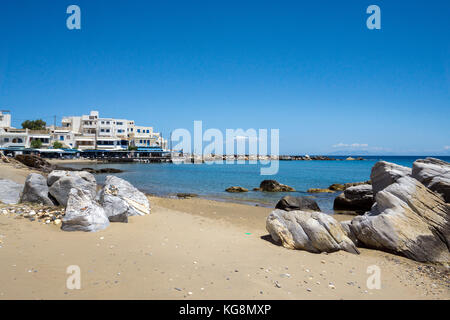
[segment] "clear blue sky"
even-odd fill
[[[75,115],[98,109],[103,116],[135,119],[138,124],[151,125],[166,135],[175,128],[192,129],[194,120],[203,120],[204,128],[280,128],[281,153],[327,154],[344,150],[360,150],[378,154],[450,154],[450,1],[378,1],[351,0],[333,1],[233,1],[169,1],[29,0],[1,0],[0,8],[0,109],[11,109],[16,127],[25,119],[42,118],[52,124],[54,116]],[[71,4],[80,5],[82,15],[82,30],[71,31],[66,28],[66,7]],[[381,30],[367,30],[365,9],[373,3],[381,7]]]

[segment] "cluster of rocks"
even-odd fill
[[[65,212],[61,226],[62,230],[69,231],[96,231],[106,228],[110,222],[128,222],[128,216],[144,215],[150,213],[150,204],[146,196],[125,180],[114,176],[107,176],[103,187],[97,192],[98,187],[95,178],[91,173],[84,171],[71,171],[55,170],[50,172],[46,179],[42,174],[33,173],[28,175],[19,198],[19,203],[23,203],[47,206],[58,206],[66,209],[61,212]]]
[[[295,189],[287,185],[279,183],[278,181],[274,180],[263,180],[260,184],[259,188],[253,188],[253,191],[275,192],[293,192],[296,190]],[[228,188],[224,191],[232,193],[247,192],[249,191],[249,190],[243,187],[237,186],[233,186]]]
[[[337,205],[348,205],[350,200],[362,207],[370,207],[368,212],[349,221],[339,223],[330,216],[320,212],[316,208],[293,205],[294,210],[284,203],[276,206],[285,210],[274,210],[267,219],[266,227],[273,239],[288,248],[307,250],[313,252],[329,252],[339,250],[357,253],[356,246],[377,249],[405,256],[417,261],[441,263],[447,265],[450,261],[450,206],[449,202],[450,192],[450,163],[436,159],[429,158],[415,161],[412,169],[383,161],[376,163],[371,172],[371,184],[363,184],[346,188]]]

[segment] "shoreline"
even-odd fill
[[[317,254],[299,250],[289,250],[272,241],[265,226],[267,216],[274,208],[196,198],[179,199],[147,195],[152,207],[150,215],[130,217],[128,223],[113,223],[107,229],[93,233],[75,232],[64,232],[56,225],[38,223],[12,214],[4,215],[0,209],[0,271],[0,299],[269,299],[450,299],[450,292],[448,271],[439,266],[422,263],[381,251],[360,248],[361,254],[357,255],[342,251],[326,254]],[[82,285],[80,290],[68,290],[65,285],[68,276],[66,270],[69,265],[78,265],[82,273]],[[378,291],[367,288],[367,268],[374,265],[381,268],[382,286]],[[4,178],[11,169],[17,182],[33,171],[0,163],[0,178]],[[336,214],[334,218],[340,222],[354,217]]]

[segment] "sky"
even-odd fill
[[[12,111],[13,125],[19,127],[23,120],[41,118],[51,124],[55,115],[59,123],[62,116],[87,114],[91,110],[99,110],[100,116],[134,119],[138,125],[150,125],[166,137],[178,127],[193,131],[194,120],[202,120],[203,128],[232,129],[280,129],[280,154],[326,154],[349,153],[359,154],[450,155],[450,0],[409,1],[349,0],[344,1],[186,0],[136,1],[64,0],[1,0],[0,5],[0,108]],[[81,30],[70,30],[66,27],[67,7],[74,4],[81,8]],[[366,25],[368,5],[377,4],[381,10],[381,30],[369,30]]]

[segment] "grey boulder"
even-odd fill
[[[47,179],[47,183],[49,186],[49,194],[61,205],[66,206],[69,196],[71,189],[74,188],[84,190],[90,193],[94,198],[96,194],[97,183],[94,176],[88,172],[82,171],[71,171],[53,170],[49,175]]]
[[[74,188],[72,188],[69,193],[69,197],[67,203],[66,212],[64,217],[62,220],[62,225],[61,229],[65,231],[76,231],[95,232],[104,229],[109,226],[110,223],[103,208],[94,200],[90,191]]]
[[[288,211],[301,210],[320,211],[320,209],[317,203],[317,202],[310,198],[306,197],[300,197],[286,196],[279,200],[275,207],[277,209]]]
[[[450,203],[450,163],[438,159],[432,158],[427,158],[418,160],[413,163],[412,176],[423,184],[430,189],[441,195],[445,201],[445,202]]]
[[[342,250],[356,254],[360,253],[354,244],[348,237],[340,224],[335,219],[328,215],[320,212],[304,211],[286,211],[277,209],[271,212],[266,221],[266,228],[274,241],[279,242],[286,248],[304,250],[315,253],[328,252],[332,252]]]
[[[146,196],[127,181],[114,176],[107,176],[104,187],[103,187],[98,196],[99,201],[105,210],[106,214],[111,222],[128,222],[128,216],[132,216],[150,214],[150,204]]]
[[[415,179],[409,176],[399,177],[395,182],[376,194],[376,202],[371,211],[362,216],[358,216],[353,219],[350,226],[351,230],[358,240],[367,247],[396,253],[417,261],[426,262],[448,263],[450,259],[449,249],[450,245],[450,205],[446,204],[439,196]]]
[[[0,202],[2,202],[6,204],[16,204],[19,202],[21,193],[24,187],[22,184],[19,184],[13,181],[5,179],[0,179]]]
[[[21,203],[26,202],[34,203],[38,203],[46,205],[54,205],[52,201],[49,197],[49,189],[47,185],[47,181],[45,177],[36,173],[32,173],[27,176],[22,193],[21,192],[20,201]]]
[[[336,210],[369,211],[374,203],[374,200],[372,186],[368,184],[364,184],[360,185],[354,186],[348,188],[341,194],[335,198],[333,208]]]
[[[411,175],[412,170],[410,168],[402,166],[396,164],[383,161],[378,161],[373,167],[371,173],[372,188],[373,190],[374,196],[380,191],[395,182],[399,178],[404,176]]]
[[[270,192],[291,192],[295,191],[295,189],[289,186],[282,184],[275,180],[264,180],[260,183],[260,187],[259,187],[261,191]]]

